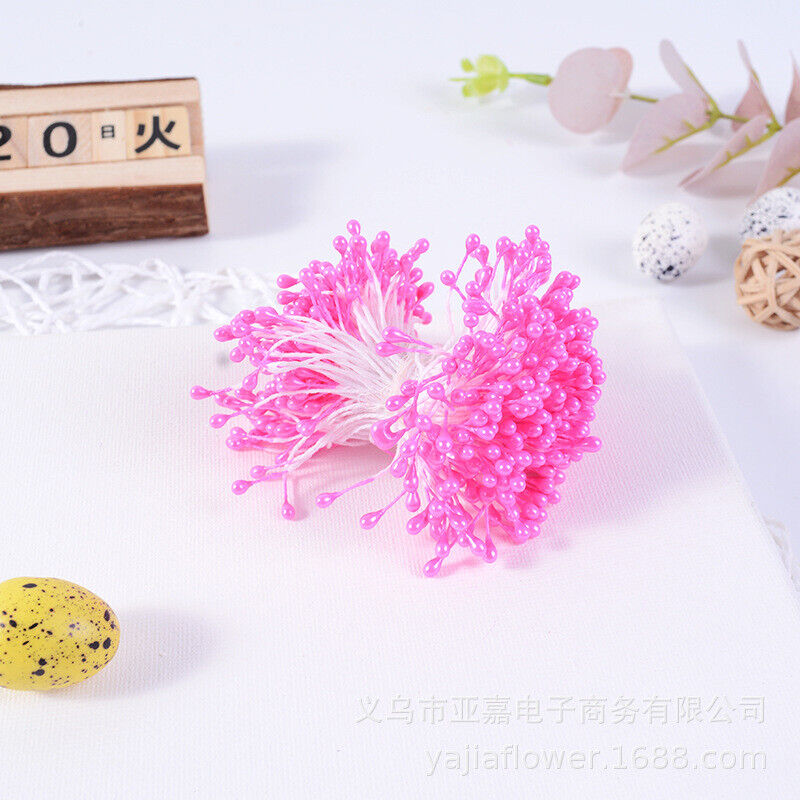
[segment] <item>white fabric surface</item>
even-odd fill
[[[594,307],[602,324],[596,337],[610,375],[596,425],[605,449],[572,467],[559,505],[538,540],[522,548],[503,547],[495,566],[451,565],[438,580],[420,577],[432,543],[405,535],[402,512],[391,513],[370,533],[356,525],[362,510],[380,507],[391,490],[385,483],[367,488],[322,512],[309,501],[321,487],[346,485],[384,461],[369,449],[332,453],[320,459],[297,523],[281,520],[277,485],[234,497],[227,487],[259,458],[224,448],[224,434],[206,426],[213,406],[188,399],[192,383],[223,384],[231,367],[207,328],[79,333],[63,337],[1,337],[0,505],[4,530],[3,575],[58,576],[85,585],[108,601],[121,617],[122,644],[109,669],[76,689],[46,695],[0,692],[0,796],[21,800],[37,798],[410,797],[518,796],[552,798],[790,797],[795,790],[800,711],[794,680],[800,649],[800,611],[791,583],[676,341],[655,302],[620,302]],[[517,744],[521,751],[599,751],[592,768],[483,769],[464,776],[441,765],[428,776],[435,753],[477,744],[482,752]],[[509,724],[454,722],[458,698],[476,696],[481,717],[496,697],[514,704]],[[644,708],[653,697],[669,701],[672,716],[664,726],[639,714],[631,724],[613,722],[608,713],[621,696]],[[557,721],[557,697],[606,700],[606,722]],[[727,707],[732,721],[677,721],[681,696]],[[764,753],[766,769],[708,768],[707,752]],[[634,752],[652,762],[658,746],[687,748],[688,766],[634,768]],[[385,717],[395,696],[410,700],[415,720],[358,721],[377,699],[375,715]],[[515,703],[529,696],[541,702],[542,723],[517,720]],[[763,698],[764,722],[742,719],[744,698]],[[433,698],[448,700],[444,722],[421,721]]]
[[[249,270],[226,269],[211,273],[188,272],[156,259],[150,259],[138,265],[118,264],[98,265],[70,251],[49,251],[13,267],[9,272],[0,271],[0,331],[26,335],[132,327],[175,327],[206,322],[225,323],[240,309],[265,303],[275,304],[275,276],[260,276]],[[800,588],[800,566],[794,557],[789,533],[783,522],[771,520],[769,524],[770,531],[796,589]],[[439,338],[446,339],[447,331],[442,327]],[[438,318],[432,324],[441,324]]]
[[[742,37],[775,111],[781,115],[791,83],[790,50],[798,51],[800,4],[795,0],[726,0],[722,13],[693,0],[520,2],[516,0],[399,0],[330,2],[226,0],[224,7],[210,3],[166,3],[162,0],[137,0],[134,10],[103,0],[39,0],[3,16],[3,83],[39,83],[198,76],[202,89],[210,236],[91,245],[78,251],[94,261],[136,263],[155,256],[191,271],[213,271],[232,265],[256,271],[296,271],[313,259],[334,256],[330,241],[355,216],[370,237],[385,228],[403,248],[424,235],[432,245],[420,264],[430,279],[461,261],[465,236],[474,231],[491,244],[501,235],[519,237],[527,224],[536,224],[550,243],[557,268],[577,271],[591,296],[606,299],[655,294],[664,305],[763,513],[787,525],[795,552],[800,551],[800,496],[795,470],[799,447],[800,337],[753,324],[735,302],[732,266],[739,250],[738,231],[744,208],[767,156],[767,145],[726,167],[712,183],[686,191],[677,187],[681,178],[714,155],[730,132],[726,125],[689,140],[642,175],[626,175],[619,170],[631,133],[647,105],[628,103],[607,129],[588,136],[573,134],[554,122],[542,87],[521,83],[487,102],[466,101],[447,77],[459,74],[459,59],[495,52],[514,70],[553,72],[568,53],[585,46],[627,47],[635,58],[631,89],[660,97],[678,90],[658,57],[658,41],[667,36],[726,110],[734,110],[748,82],[735,42]],[[671,201],[687,202],[702,215],[710,236],[709,250],[690,273],[665,286],[642,274],[631,262],[631,239],[638,222],[654,208]],[[0,253],[0,270],[31,258],[28,251]]]

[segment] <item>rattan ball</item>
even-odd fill
[[[788,232],[778,230],[763,238],[751,238],[746,240],[736,261],[734,270],[738,302],[754,320],[771,327],[788,330],[800,328],[800,230]]]

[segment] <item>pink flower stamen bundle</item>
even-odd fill
[[[505,237],[497,240],[495,259],[475,234],[467,238],[465,256],[456,272],[443,271],[440,281],[461,300],[464,327],[444,349],[419,339],[415,325],[432,320],[421,304],[434,290],[414,264],[429,244],[422,239],[401,257],[390,246],[389,234],[381,232],[369,246],[355,221],[348,223],[349,240],[339,236],[334,241],[339,263],[314,261],[295,278],[283,274],[279,279],[281,312],[269,307],[243,311],[214,334],[219,341],[238,340],[229,357],[236,362],[248,359],[254,368],[237,388],[191,390],[196,399],[211,397],[228,412],[211,416],[212,427],[242,416],[250,428],[233,427],[227,442],[232,449],[258,448],[274,453],[273,464],[252,467],[250,480],[235,481],[233,491],[238,494],[265,480],[283,480],[283,516],[291,520],[296,514],[289,500],[289,478],[316,453],[331,446],[371,442],[394,455],[388,468],[342,491],[319,494],[317,504],[324,509],[346,492],[364,485],[387,472],[402,482],[402,490],[384,507],[361,516],[361,527],[372,528],[401,499],[413,515],[405,525],[413,535],[427,528],[435,542],[435,556],[424,565],[425,575],[434,576],[456,544],[488,562],[497,560],[496,537],[518,544],[538,535],[549,504],[559,502],[565,467],[601,446],[589,431],[605,374],[591,339],[598,323],[588,310],[569,307],[580,278],[560,272],[539,298],[535,293],[550,277],[551,258],[547,244],[532,225],[518,244]],[[469,260],[475,264],[474,278],[459,286]]]

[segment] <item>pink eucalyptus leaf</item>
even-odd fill
[[[620,48],[606,50],[599,48],[585,48],[569,54],[560,64],[548,90],[547,100],[552,114],[561,125],[575,133],[590,133],[603,127],[612,119],[624,98],[624,94],[632,69],[632,57]]]
[[[631,54],[627,49],[619,47],[612,48],[609,48],[609,52],[613,53],[617,59],[625,77],[625,85],[622,89],[627,88],[627,84],[632,73],[633,67],[633,59]]]
[[[785,115],[785,123],[789,123],[794,119],[800,117],[800,71],[798,68],[797,62],[793,57],[793,78],[789,96],[787,100]]]
[[[753,143],[766,132],[770,119],[767,115],[763,114],[752,119],[740,127],[728,141],[719,149],[705,166],[696,170],[688,175],[682,180],[680,185],[685,186],[700,182],[727,163],[738,154],[750,149]]]
[[[627,170],[643,162],[680,139],[705,126],[708,120],[705,100],[700,95],[685,93],[667,97],[650,106],[637,124],[622,165],[623,170]]]
[[[749,82],[748,89],[734,112],[734,116],[750,119],[761,114],[767,114],[770,118],[775,115],[761,86],[760,80],[751,62],[743,41],[738,41],[740,55],[749,75]],[[732,122],[732,129],[736,132],[744,123]]]
[[[788,123],[778,135],[756,190],[756,196],[785,183],[796,174],[800,173],[800,117]]]
[[[685,94],[696,94],[704,98],[708,97],[707,93],[678,53],[672,42],[668,40],[662,40],[659,49],[662,63],[669,74]]]

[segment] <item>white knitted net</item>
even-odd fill
[[[99,265],[74,253],[53,251],[0,270],[0,331],[25,335],[138,326],[175,327],[207,322],[226,322],[241,308],[269,304],[274,296],[274,279],[245,269],[226,268],[211,272],[186,270],[157,259],[148,259],[138,264],[114,263]]]

